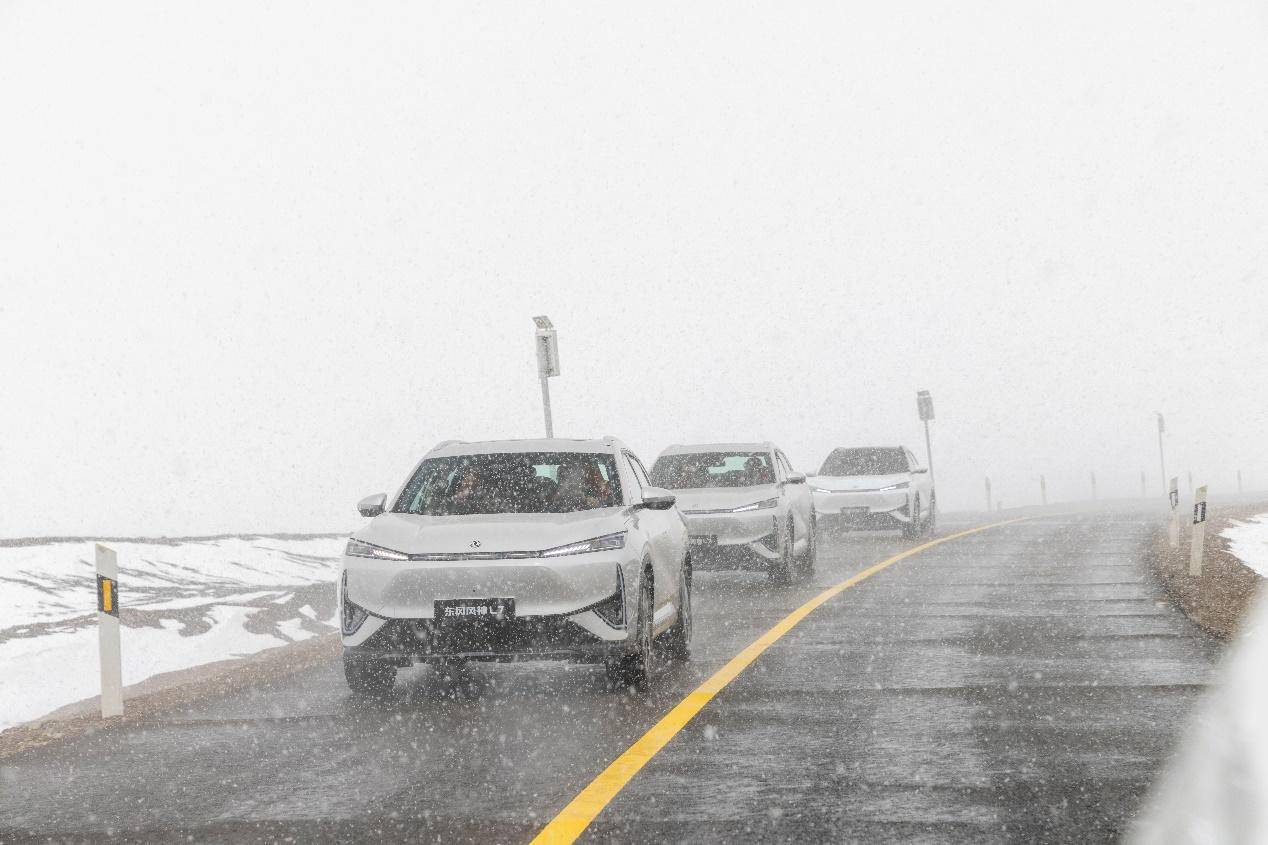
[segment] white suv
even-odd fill
[[[770,442],[754,443],[710,444],[669,446],[655,461],[651,477],[654,484],[674,491],[689,528],[693,567],[697,569],[754,569],[767,572],[773,583],[786,583],[796,575],[807,576],[814,571],[817,551],[816,513],[805,475],[794,471],[783,451]]]
[[[860,448],[837,448],[830,453],[817,476],[810,479],[817,511],[825,518],[835,517],[851,528],[878,529],[900,528],[908,538],[934,532],[936,517],[936,496],[926,467],[920,466],[911,452],[904,447],[864,447]]]
[[[685,659],[691,638],[691,574],[686,527],[670,493],[652,486],[639,459],[616,439],[597,440],[531,440],[441,444],[426,455],[391,501],[383,493],[363,499],[357,508],[372,520],[348,540],[339,587],[345,674],[349,687],[362,694],[383,694],[393,686],[397,669],[418,662],[460,663],[469,660],[567,659],[605,664],[614,684],[646,688],[657,651]]]

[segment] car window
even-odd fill
[[[790,463],[784,453],[777,451],[776,456],[785,478],[789,477],[795,472],[792,468]]]
[[[773,459],[769,452],[708,452],[662,455],[654,464],[651,474],[652,484],[669,489],[740,487],[774,483],[776,479]]]
[[[393,512],[436,516],[510,513],[537,513],[568,512],[621,505],[621,492],[614,456],[609,454],[552,452],[548,453],[501,453],[457,456],[424,460],[393,507]]]
[[[858,476],[895,474],[909,471],[908,460],[903,448],[893,447],[891,448],[848,448],[834,450],[825,461],[819,474],[827,476]]]

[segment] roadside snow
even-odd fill
[[[1264,577],[1268,577],[1268,514],[1259,514],[1244,522],[1234,520],[1230,526],[1221,532],[1221,536],[1229,540],[1229,550],[1247,566]]]
[[[124,685],[137,683],[154,675],[253,653],[334,630],[334,580],[345,539],[244,537],[207,540],[110,543],[119,555]],[[0,730],[34,719],[99,693],[94,553],[91,542],[56,542],[33,545],[0,547],[0,595],[7,597],[0,621]]]
[[[1205,845],[1217,843],[1268,843],[1268,720],[1263,719],[1264,704],[1268,699],[1268,674],[1263,669],[1268,660],[1268,593],[1260,593],[1242,630],[1223,659],[1216,684],[1208,692],[1189,725],[1177,755],[1172,760],[1125,841],[1131,845]]]

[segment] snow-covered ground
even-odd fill
[[[334,630],[334,579],[345,538],[237,537],[172,541],[161,540],[107,543],[118,552],[124,684],[133,684],[157,674],[244,655]],[[0,546],[0,673],[0,731],[99,693],[94,556],[93,542],[59,541]]]
[[[1259,514],[1245,521],[1233,520],[1230,526],[1220,534],[1229,541],[1229,550],[1247,566],[1262,576],[1268,577],[1268,514]]]

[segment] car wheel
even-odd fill
[[[811,513],[810,528],[806,552],[803,557],[801,569],[802,576],[807,579],[811,578],[815,571],[817,563],[818,529],[817,515]]]
[[[394,686],[396,675],[396,667],[385,661],[367,658],[356,658],[345,654],[343,658],[345,679],[350,689],[356,694],[371,697],[380,697],[386,695]]]
[[[919,537],[923,529],[923,521],[920,516],[921,512],[921,504],[919,495],[917,494],[913,503],[909,522],[903,526],[903,536],[909,539],[914,539]]]
[[[789,584],[791,581],[794,562],[793,556],[794,540],[794,532],[793,523],[790,516],[787,527],[783,552],[780,558],[776,561],[771,562],[768,571],[768,578],[771,583],[780,586]]]
[[[680,576],[678,605],[679,611],[678,619],[673,626],[664,636],[665,653],[673,660],[687,660],[690,655],[690,643],[692,632],[691,579],[690,562],[688,558],[684,563]]]
[[[645,571],[641,579],[636,622],[634,651],[608,663],[607,668],[608,677],[613,686],[633,689],[639,692],[647,691],[653,670],[655,646],[652,633],[653,615],[653,588],[649,572]]]

